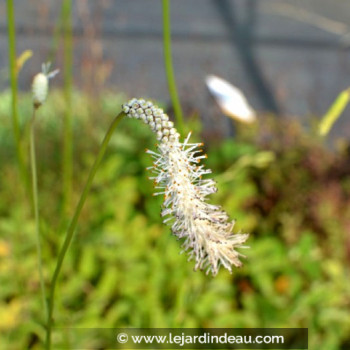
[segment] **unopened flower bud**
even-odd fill
[[[48,90],[48,78],[45,74],[41,73],[37,73],[39,74],[36,74],[33,80],[32,86],[33,100],[34,106],[37,108],[41,106],[46,99],[47,98]]]
[[[55,70],[49,73],[50,63],[43,63],[42,66],[42,72],[37,74],[34,76],[32,84],[33,102],[35,108],[38,108],[43,104],[47,97],[48,93],[49,83],[49,79],[54,77],[57,73],[58,75],[59,70]]]

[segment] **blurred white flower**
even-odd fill
[[[206,85],[218,104],[223,114],[242,122],[249,123],[253,123],[256,119],[256,114],[253,108],[249,104],[243,93],[236,87],[231,84],[225,80],[219,77],[212,75],[206,76]]]
[[[133,99],[123,105],[124,112],[130,117],[142,120],[151,127],[160,142],[158,146],[158,153],[148,150],[147,151],[154,159],[153,166],[149,168],[154,174],[153,178],[157,191],[154,195],[164,195],[162,215],[165,219],[164,223],[170,224],[173,232],[179,239],[184,238],[183,247],[189,256],[189,260],[195,259],[195,269],[205,269],[207,273],[217,274],[221,264],[232,273],[232,265],[237,266],[243,265],[239,259],[242,255],[234,249],[239,248],[244,248],[243,244],[248,238],[248,234],[232,234],[234,221],[229,221],[228,215],[218,206],[208,204],[206,197],[217,190],[215,183],[212,179],[202,179],[202,176],[211,173],[210,169],[205,169],[203,165],[199,165],[200,161],[208,156],[202,154],[202,150],[198,148],[204,145],[189,142],[190,134],[182,144],[179,140],[179,135],[166,114],[149,101]]]
[[[49,84],[49,79],[53,78],[54,76],[58,74],[59,70],[57,69],[51,72],[49,72],[50,67],[51,63],[43,63],[42,66],[42,72],[35,75],[33,79],[32,86],[33,99],[34,107],[38,108],[43,104],[47,97]]]

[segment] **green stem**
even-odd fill
[[[51,336],[53,320],[54,302],[56,285],[61,268],[66,254],[74,234],[80,214],[92,184],[95,175],[108,146],[110,139],[116,127],[125,115],[122,111],[113,121],[106,134],[94,163],[91,169],[86,183],[70,224],[68,228],[64,242],[59,253],[55,270],[51,281],[48,305],[48,315],[46,335],[46,350],[51,350]]]
[[[177,127],[180,133],[184,133],[184,127],[183,114],[181,106],[178,95],[174,74],[172,58],[171,41],[170,11],[170,0],[162,0],[163,24],[163,40],[164,60],[166,75],[168,83],[168,87],[176,119]]]
[[[40,219],[39,214],[38,193],[37,170],[36,164],[35,143],[35,117],[37,108],[33,107],[33,114],[31,122],[30,131],[30,159],[32,178],[32,193],[34,213],[35,217],[36,231],[36,238],[38,262],[38,266],[41,290],[43,305],[45,313],[45,317],[47,317],[47,307],[46,294],[44,282],[41,246],[40,239]]]
[[[68,210],[68,205],[71,201],[73,165],[73,145],[72,138],[73,134],[72,129],[72,113],[71,109],[72,105],[72,68],[73,64],[72,49],[72,4],[71,0],[63,0],[62,7],[63,30],[64,34],[63,44],[64,48],[64,87],[65,107],[65,111],[63,125],[63,162],[62,166],[63,178],[63,212],[66,214]]]
[[[29,180],[26,169],[23,155],[21,145],[21,136],[18,118],[17,101],[17,94],[18,90],[17,81],[16,53],[16,42],[15,25],[14,4],[13,0],[7,0],[7,7],[8,29],[9,61],[10,78],[11,88],[11,108],[13,131],[15,143],[17,161],[21,177],[25,186],[26,190],[30,193],[30,187]]]
[[[51,63],[53,68],[54,65],[57,53],[62,32],[62,28],[64,27],[64,14],[65,16],[64,9],[64,4],[62,3],[60,14],[54,25],[53,33],[51,43],[51,48],[50,48],[47,61]]]

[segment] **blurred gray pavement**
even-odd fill
[[[302,118],[312,115],[322,115],[340,91],[350,86],[350,1],[335,0],[171,0],[171,11],[173,42],[173,55],[176,77],[181,99],[187,108],[199,111],[206,125],[221,134],[226,134],[227,122],[220,114],[210,98],[204,84],[206,74],[216,74],[228,80],[243,90],[251,104],[258,110],[277,110],[280,114]],[[84,89],[101,89],[105,87],[125,93],[129,96],[143,96],[168,102],[169,100],[163,65],[161,0],[75,0],[74,5],[74,79],[77,86]],[[32,77],[51,53],[53,32],[60,14],[61,1],[47,0],[16,0],[16,9],[18,53],[26,49],[34,50],[34,56],[27,64],[20,77],[20,85],[22,89],[28,88]],[[0,70],[7,69],[6,2],[0,2]],[[338,135],[350,137],[350,107],[332,132]],[[55,64],[62,65],[62,43],[60,42]],[[3,90],[9,82],[2,78],[0,86]]]

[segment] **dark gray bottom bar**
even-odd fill
[[[301,350],[308,349],[308,328],[208,328],[204,329],[196,328],[56,328],[54,331],[54,341],[56,348],[65,349],[87,349],[91,350],[112,349],[297,349]]]

